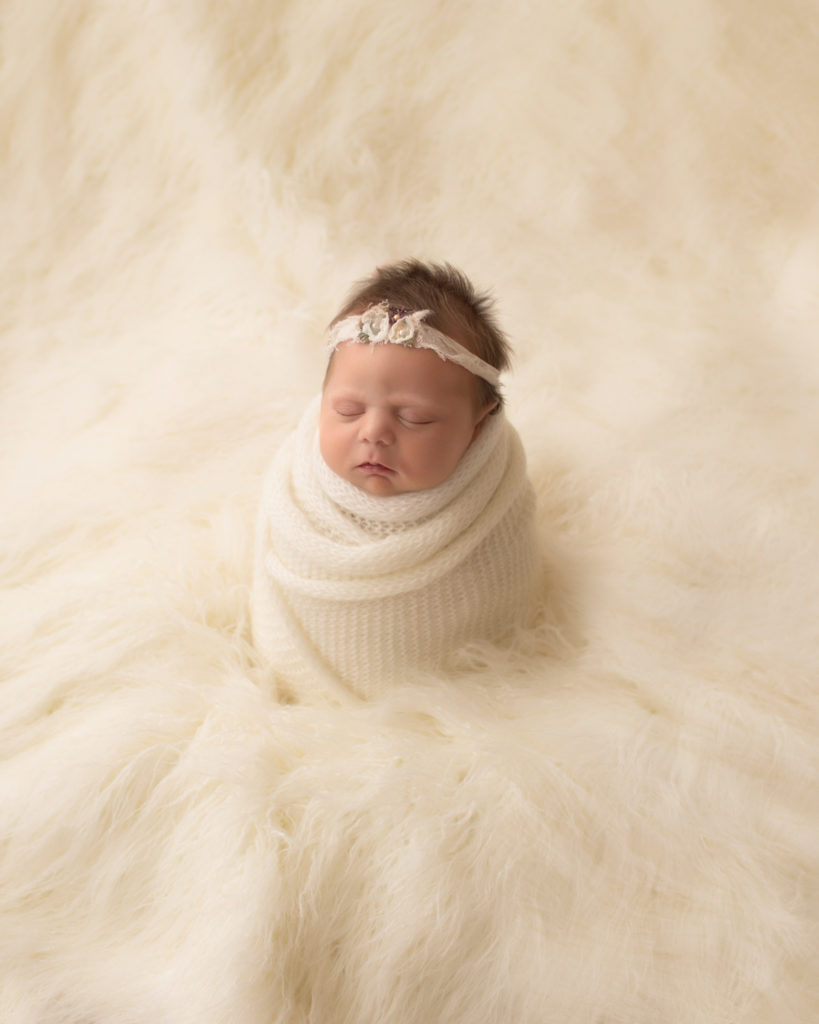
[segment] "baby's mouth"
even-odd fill
[[[356,468],[368,473],[391,474],[395,472],[394,470],[380,463],[374,462],[363,462]]]

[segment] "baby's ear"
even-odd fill
[[[497,407],[499,403],[498,399],[493,399],[481,410],[476,421],[472,437],[473,440],[478,435],[490,413]]]

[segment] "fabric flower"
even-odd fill
[[[390,329],[389,335],[392,342],[404,345],[408,345],[414,340],[416,332],[416,325],[410,316],[404,316],[395,322]]]
[[[374,306],[364,312],[361,317],[360,332],[368,341],[376,343],[387,341],[390,326],[388,312],[383,306]]]

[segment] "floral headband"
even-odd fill
[[[383,301],[370,307],[361,314],[348,317],[334,324],[329,331],[328,349],[334,350],[342,343],[347,342],[381,344],[386,343],[397,344],[407,347],[428,349],[433,351],[443,360],[455,363],[494,386],[499,385],[500,371],[480,358],[453,339],[423,322],[431,310],[423,310],[412,312],[394,307]]]

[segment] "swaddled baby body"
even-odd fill
[[[533,526],[534,500],[520,440],[504,415],[497,381],[509,362],[508,345],[495,324],[488,301],[454,268],[409,260],[380,270],[355,288],[329,329],[330,358],[321,394],[308,407],[297,430],[285,441],[266,475],[259,515],[252,615],[254,642],[291,694],[300,699],[323,696],[376,698],[417,669],[445,668],[453,653],[470,640],[500,641],[512,626],[530,616],[540,568]]]

